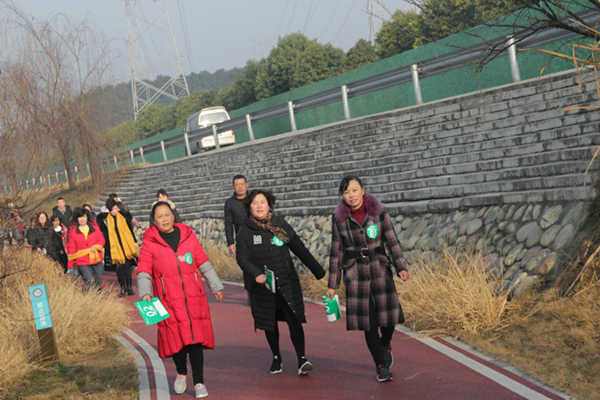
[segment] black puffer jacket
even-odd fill
[[[250,289],[250,297],[252,313],[255,321],[255,328],[273,332],[277,318],[275,307],[275,295],[267,289],[265,285],[256,283],[255,278],[264,273],[264,265],[275,273],[277,285],[277,291],[282,295],[299,322],[305,322],[303,297],[299,279],[290,255],[289,249],[307,266],[317,279],[325,277],[325,271],[304,245],[294,230],[284,219],[273,216],[272,225],[284,229],[290,241],[282,246],[278,246],[273,243],[273,233],[261,229],[247,218],[244,225],[240,229],[237,236],[237,248],[236,257],[238,263],[245,273],[252,277],[252,285]]]

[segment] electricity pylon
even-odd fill
[[[168,14],[164,0],[124,0],[127,29],[130,67],[134,113],[135,120],[141,111],[151,105],[161,96],[165,96],[174,100],[178,100],[189,96],[189,90]],[[166,71],[170,79],[160,87],[154,86],[142,79],[153,79],[160,74],[165,75]],[[151,18],[146,18],[145,14],[152,8],[157,9]],[[144,9],[140,3],[144,2]]]
[[[380,9],[381,5],[378,0],[367,0],[367,12],[369,17],[368,21],[369,25],[369,42],[374,45],[375,44],[376,22],[378,20],[383,21],[382,13]]]

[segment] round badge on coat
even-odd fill
[[[283,246],[284,244],[285,243],[276,236],[274,236],[273,239],[273,244],[279,247]]]
[[[371,225],[367,227],[366,232],[368,237],[372,239],[376,239],[378,236],[379,232],[379,228],[375,225]]]
[[[188,253],[185,254],[184,258],[186,263],[188,263],[190,265],[194,264],[193,263],[193,258],[192,254],[188,252]]]

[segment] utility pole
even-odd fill
[[[134,115],[135,120],[141,111],[151,105],[161,96],[176,100],[182,99],[190,95],[181,60],[164,0],[124,0],[127,30]],[[152,80],[160,74],[170,76],[169,80],[160,87],[150,84],[142,79]],[[152,14],[150,18],[145,17]]]

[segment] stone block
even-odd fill
[[[538,276],[532,275],[533,276],[528,276],[521,280],[521,281],[515,288],[513,294],[516,298],[522,295],[528,289],[536,285],[540,282],[540,278]]]
[[[507,256],[506,256],[504,261],[507,266],[512,266],[515,262],[517,258],[517,257],[525,247],[523,243],[519,243],[519,244],[515,246]]]
[[[558,234],[556,238],[553,243],[552,247],[555,251],[561,248],[573,237],[574,233],[574,224],[570,223],[565,225]]]
[[[516,238],[518,242],[524,242],[528,237],[531,232],[537,227],[538,227],[538,223],[536,221],[532,221],[522,227],[518,230],[516,234]]]
[[[521,265],[526,266],[529,261],[539,253],[542,249],[539,245],[535,247],[531,248],[526,251],[521,260]]]
[[[531,247],[539,243],[541,237],[544,232],[539,226],[535,226],[533,230],[531,231],[527,237],[526,244],[526,246],[530,248]]]

